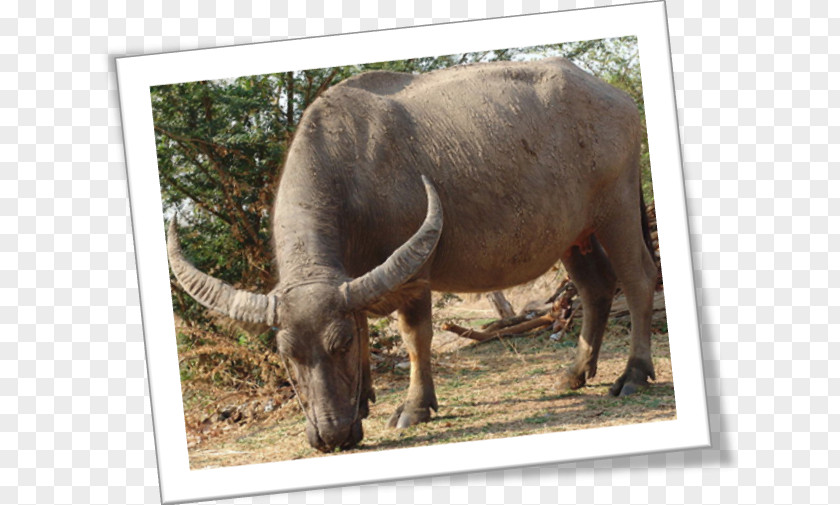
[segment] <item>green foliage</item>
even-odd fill
[[[360,65],[356,67],[357,72],[376,70],[380,70],[418,74],[459,65],[493,61],[508,61],[517,55],[523,54],[524,50],[520,49],[504,49],[502,50],[488,51],[431,57],[417,58]]]
[[[668,326],[666,317],[661,319],[654,321],[652,325],[652,332],[656,334],[668,334]]]
[[[385,317],[369,323],[370,348],[376,352],[388,352],[399,344],[400,340],[400,334],[390,329],[391,317]]]

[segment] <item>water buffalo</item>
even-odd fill
[[[403,427],[430,420],[430,409],[438,409],[430,362],[432,327],[431,291],[483,292],[503,289],[533,280],[560,259],[578,288],[585,312],[576,359],[560,378],[562,388],[579,388],[595,374],[598,354],[617,280],[621,281],[630,308],[632,341],[626,369],[611,388],[611,394],[630,394],[654,377],[650,345],[650,329],[656,269],[644,241],[640,194],[640,119],[635,103],[625,94],[558,57],[534,62],[502,62],[456,67],[420,75],[383,72],[365,73],[346,80],[328,90],[305,111],[288,154],[273,213],[273,235],[280,283],[268,294],[256,294],[237,289],[196,269],[181,255],[174,219],[169,229],[168,248],[171,268],[183,288],[200,303],[231,318],[278,327],[277,347],[288,358],[308,422],[306,432],[310,445],[322,451],[351,448],[363,438],[361,422],[375,398],[370,379],[367,315],[398,312],[399,327],[410,358],[410,383],[405,401],[389,419],[392,427]]]

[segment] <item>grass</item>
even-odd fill
[[[621,324],[609,327],[602,349],[597,376],[578,391],[559,391],[556,387],[560,373],[575,354],[574,342],[549,340],[546,331],[539,335],[498,340],[438,354],[432,359],[440,410],[430,422],[398,431],[387,427],[387,422],[394,409],[403,401],[408,385],[408,371],[374,373],[378,402],[371,406],[370,417],[364,421],[365,439],[352,453],[448,443],[674,419],[676,415],[667,334],[655,333],[653,337],[654,360],[658,381],[634,396],[619,398],[610,397],[607,390],[624,369],[629,345],[626,329]],[[203,468],[325,456],[309,447],[304,433],[305,419],[295,401],[291,400],[280,406],[270,421],[234,426],[193,446],[190,451],[191,468]]]

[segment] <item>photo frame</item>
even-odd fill
[[[464,472],[694,448],[710,446],[710,440],[678,130],[664,1],[646,3],[290,40],[117,59],[117,65],[130,197],[162,501],[173,503],[318,488]],[[636,36],[639,48],[654,192],[657,197],[659,242],[670,333],[680,336],[669,341],[678,418],[668,421],[390,450],[220,468],[190,470],[170,286],[150,87],[159,85],[430,56],[615,37]]]

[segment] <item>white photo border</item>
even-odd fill
[[[138,275],[162,501],[166,503],[185,502],[494,469],[694,448],[710,446],[710,440],[697,313],[665,5],[664,1],[300,39],[116,59]],[[180,381],[153,124],[150,87],[158,85],[478,51],[615,37],[634,36],[638,38],[666,301],[672,369],[677,409],[676,420],[480,441],[466,442],[212,469],[190,470]]]

